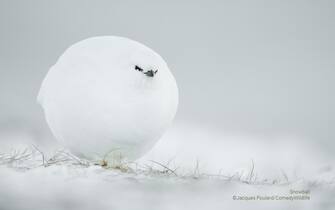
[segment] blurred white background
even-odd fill
[[[67,47],[76,42],[92,36],[105,35],[117,35],[131,38],[147,45],[162,55],[172,70],[178,82],[180,93],[180,105],[175,123],[151,153],[144,158],[164,161],[174,157],[177,165],[193,166],[198,158],[204,170],[216,173],[221,169],[228,172],[237,170],[241,167],[250,167],[250,163],[253,159],[259,170],[279,174],[281,169],[292,171],[298,167],[309,168],[332,162],[335,144],[334,81],[335,57],[335,2],[331,1],[196,1],[65,1],[33,1],[1,0],[0,5],[0,140],[3,145],[22,141],[33,142],[42,147],[53,142],[42,113],[42,109],[36,104],[36,97],[42,80],[48,70]]]

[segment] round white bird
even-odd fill
[[[127,38],[112,36],[102,36],[87,39],[79,42],[68,48],[58,60],[55,65],[51,67],[42,84],[38,97],[38,101],[43,107],[47,123],[55,137],[75,154],[81,157],[92,159],[100,158],[113,151],[117,151],[119,155],[128,160],[135,160],[151,149],[171,123],[176,113],[178,105],[178,88],[174,77],[162,57],[151,49],[140,43]]]

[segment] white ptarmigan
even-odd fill
[[[178,90],[176,82],[165,61],[151,49],[140,43],[127,38],[112,36],[102,36],[87,39],[79,42],[68,48],[58,60],[56,64],[51,67],[42,84],[38,97],[38,101],[44,109],[46,120],[54,136],[76,155],[90,159],[100,158],[112,151],[117,151],[119,155],[129,160],[135,160],[151,149],[171,123],[176,113],[178,104]]]

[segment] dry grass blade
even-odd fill
[[[42,159],[42,163],[45,168],[46,166],[45,157],[44,153],[40,150],[39,151],[38,147],[33,144],[32,145],[35,150],[41,154]]]
[[[159,165],[164,168],[168,171],[169,171],[176,176],[178,176],[175,171],[177,169],[173,170],[171,169],[167,166],[165,166],[165,165],[160,163],[156,161],[150,160],[152,162],[158,165]]]
[[[287,174],[281,169],[283,179],[259,179],[255,171],[255,165],[253,159],[251,162],[251,166],[248,172],[242,170],[228,175],[221,174],[221,170],[218,174],[211,174],[201,173],[201,168],[198,158],[194,169],[187,172],[181,172],[177,174],[176,171],[179,168],[174,166],[175,170],[169,166],[173,159],[171,159],[165,164],[153,160],[149,160],[152,164],[139,163],[135,162],[120,162],[115,165],[99,165],[106,169],[113,170],[118,170],[124,173],[131,173],[139,176],[144,175],[150,177],[160,177],[163,175],[169,176],[173,174],[176,178],[187,179],[210,178],[219,179],[223,181],[244,183],[250,185],[277,185],[290,184]],[[14,150],[7,154],[0,154],[0,165],[5,165],[11,168],[24,171],[40,167],[46,167],[54,165],[58,165],[76,169],[80,167],[86,168],[95,165],[94,163],[87,160],[81,159],[66,150],[59,150],[55,152],[51,158],[47,159],[44,153],[37,146],[33,145],[31,149],[18,150]],[[158,170],[154,165],[158,165]],[[107,158],[107,154],[103,157]]]

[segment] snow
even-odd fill
[[[315,145],[310,145],[302,142],[293,137],[283,136],[280,141],[267,143],[268,138],[263,138],[252,136],[234,136],[206,126],[187,123],[176,123],[152,150],[135,164],[129,164],[130,169],[105,168],[77,158],[69,153],[58,148],[48,150],[35,142],[33,137],[26,133],[7,134],[2,136],[11,141],[12,148],[19,149],[9,152],[1,147],[3,154],[0,159],[0,209],[127,209],[226,209],[332,209],[335,205],[333,198],[335,191],[335,177],[333,159],[323,154]],[[309,191],[310,200],[233,200],[233,196],[249,197],[256,196],[292,196],[291,190],[300,191]],[[15,139],[26,139],[26,142],[15,148]],[[15,161],[9,157],[17,157]],[[162,166],[168,167],[173,173]],[[45,157],[43,163],[42,152]]]
[[[334,188],[311,188],[311,200],[291,201],[239,201],[231,199],[233,195],[243,196],[268,195],[290,196],[289,189],[306,189],[307,183],[299,182],[289,185],[250,185],[237,182],[214,179],[201,179],[166,177],[156,177],[125,174],[119,171],[107,170],[97,166],[85,168],[73,168],[66,166],[56,165],[45,168],[39,168],[24,172],[17,172],[7,168],[1,168],[1,175],[0,201],[2,209],[205,209],[268,209],[326,209],[335,204],[331,196],[335,193]]]

